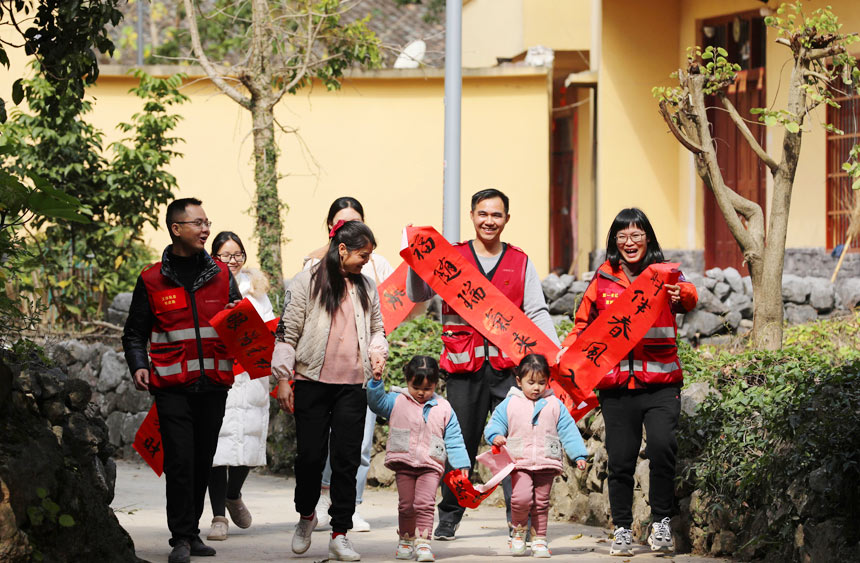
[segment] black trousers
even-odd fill
[[[296,485],[294,498],[296,511],[305,516],[312,514],[319,499],[323,471],[327,455],[330,455],[332,473],[330,488],[331,505],[329,512],[333,532],[345,533],[351,528],[356,498],[356,474],[361,460],[361,448],[367,404],[366,392],[362,385],[349,385],[329,384],[297,379],[295,383],[295,413],[297,444],[297,454],[295,462]]]
[[[446,382],[446,396],[459,421],[469,459],[474,465],[477,452],[487,421],[488,416],[497,405],[503,401],[511,387],[516,385],[513,370],[500,371],[493,368],[489,362],[485,361],[481,368],[475,372],[450,374]],[[457,502],[456,497],[447,486],[442,485],[442,498],[438,506],[439,521],[455,524],[459,523],[465,511]],[[511,484],[509,476],[502,483],[506,506],[507,519],[510,523],[510,508]],[[446,473],[454,468],[446,463]]]
[[[224,517],[226,513],[226,499],[235,500],[240,498],[241,494],[241,489],[250,471],[250,466],[216,466],[211,468],[208,487],[211,507],[214,516],[220,516]]]
[[[164,471],[166,480],[167,516],[168,527],[172,536],[169,544],[174,545],[176,539],[189,539],[199,535],[199,520],[202,515],[210,471],[225,410],[227,389],[223,391],[202,392],[198,393],[160,390],[153,393],[158,414],[164,454]]]
[[[605,390],[598,393],[606,429],[606,445],[608,456],[608,474],[609,495],[612,518],[615,525],[630,528],[633,520],[632,507],[635,469],[641,444],[643,423],[647,434],[646,455],[650,462],[650,480],[649,501],[653,518],[658,520],[674,514],[674,484],[677,448],[676,434],[680,412],[680,386],[664,386],[656,388],[637,390]]]

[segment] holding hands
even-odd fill
[[[381,380],[383,375],[386,363],[386,359],[382,354],[371,351],[370,356],[370,360],[372,371],[373,379],[377,381]]]

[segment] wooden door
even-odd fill
[[[552,119],[553,146],[551,158],[550,215],[550,268],[566,273],[571,269],[574,259],[574,250],[576,246],[574,226],[576,221],[576,198],[574,182],[574,165],[575,161],[573,133],[575,129],[576,119],[575,115],[560,117]]]

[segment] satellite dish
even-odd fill
[[[419,68],[420,64],[424,57],[426,52],[426,45],[424,41],[419,39],[411,42],[406,46],[398,56],[394,64],[394,68],[399,69],[408,69]]]

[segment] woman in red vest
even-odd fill
[[[653,523],[648,541],[653,551],[670,552],[675,550],[669,521],[673,513],[675,466],[677,447],[676,433],[680,411],[680,393],[683,377],[677,353],[675,313],[687,313],[695,307],[697,300],[696,288],[682,277],[676,285],[666,285],[670,301],[642,340],[637,343],[627,357],[609,371],[596,386],[605,423],[609,476],[609,495],[612,517],[616,527],[614,540],[610,547],[610,555],[632,555],[632,509],[634,474],[641,444],[643,423],[647,434],[647,455],[650,461],[650,503]],[[636,207],[620,211],[611,225],[607,239],[606,260],[596,271],[577,311],[574,329],[564,342],[563,347],[569,347],[591,322],[627,289],[630,284],[651,264],[664,262],[662,251],[648,217]]]

